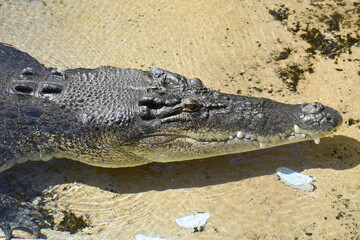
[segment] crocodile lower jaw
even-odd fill
[[[325,133],[318,134],[309,132],[302,129],[298,126],[294,124],[294,128],[292,130],[288,130],[286,133],[282,133],[270,136],[260,136],[243,131],[239,131],[235,134],[223,139],[191,139],[200,142],[220,142],[225,143],[246,142],[250,143],[251,142],[255,145],[259,145],[259,148],[264,148],[272,146],[282,145],[291,143],[304,141],[313,140],[315,144],[320,144],[320,138],[328,136],[332,136],[336,129],[329,132]]]

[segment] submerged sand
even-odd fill
[[[0,190],[21,199],[34,201],[53,211],[55,230],[44,229],[43,233],[52,239],[134,239],[136,234],[173,239],[360,239],[360,141],[359,3],[354,1],[317,0],[307,1],[253,1],[249,0],[149,1],[73,1],[69,0],[39,1],[8,1],[0,0],[0,40],[27,52],[46,65],[67,68],[85,67],[90,68],[106,65],[145,69],[160,67],[191,77],[199,77],[208,87],[226,92],[270,98],[283,102],[293,103],[318,101],[339,110],[345,122],[334,138],[324,138],[319,145],[307,142],[247,153],[193,161],[162,164],[156,163],[133,168],[107,169],[92,167],[68,160],[58,160],[45,163],[27,163],[0,174]],[[279,181],[275,171],[281,165],[316,177],[315,192],[305,192],[293,189]],[[204,228],[197,232],[176,225],[175,218],[197,213],[208,212],[211,216]],[[15,236],[31,236],[17,230]],[[69,229],[80,230],[74,234],[64,231]]]

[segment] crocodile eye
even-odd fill
[[[186,98],[184,99],[183,100],[183,111],[186,112],[194,112],[200,109],[202,106],[199,102],[193,99]]]

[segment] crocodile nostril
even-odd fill
[[[317,102],[313,102],[315,103],[304,104],[302,107],[302,111],[305,113],[308,113],[313,114],[318,113],[324,110],[324,106],[321,104]]]
[[[183,111],[186,112],[194,112],[200,109],[202,106],[197,100],[188,98],[184,98],[182,102],[183,102]]]
[[[326,119],[325,117],[326,121],[330,122],[334,121],[334,120],[333,116],[329,113],[326,114]]]

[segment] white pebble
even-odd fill
[[[207,221],[210,216],[210,213],[200,213],[196,214],[182,217],[176,219],[176,223],[181,226],[187,228],[194,228],[199,227],[205,225]]]
[[[276,171],[281,180],[281,181],[294,188],[302,190],[311,192],[315,190],[315,187],[309,182],[312,182],[315,178],[310,176],[299,173],[289,168],[284,167],[280,167],[276,169]]]

